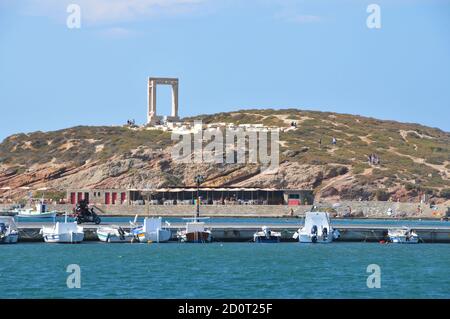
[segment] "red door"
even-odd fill
[[[110,204],[110,194],[111,193],[107,192],[105,194],[105,204],[108,205]]]
[[[121,194],[121,204],[125,203],[126,199],[126,194],[127,193],[123,192]]]
[[[75,192],[71,192],[70,197],[70,203],[74,205],[76,204],[76,194]]]
[[[77,195],[77,201],[80,202],[83,198],[83,193],[79,192]]]
[[[112,204],[115,204],[117,200],[117,194],[118,193],[114,192],[112,194]]]

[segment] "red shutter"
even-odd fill
[[[70,203],[73,205],[77,204],[76,203],[76,194],[75,192],[71,192],[70,195]]]
[[[288,201],[288,205],[291,206],[296,206],[300,205],[300,200],[298,199],[289,199]]]

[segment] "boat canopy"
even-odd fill
[[[63,223],[57,222],[55,228],[56,233],[65,233],[74,232],[78,232],[78,226],[75,222],[73,223]]]
[[[329,214],[325,212],[307,212],[305,216],[305,223],[304,227],[308,230],[309,230],[315,225],[320,229],[327,227],[329,231],[330,229],[330,225]]]
[[[9,216],[0,216],[0,223],[4,223],[5,225],[9,226],[13,229],[17,229],[17,225],[16,225],[13,217]]]
[[[157,231],[155,230],[160,229],[162,228],[162,221],[161,217],[159,218],[145,218],[144,221],[143,226],[143,230],[145,233]]]
[[[203,232],[205,229],[205,223],[201,222],[190,222],[186,224],[186,231],[187,233],[196,232]]]

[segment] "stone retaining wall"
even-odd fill
[[[419,214],[419,203],[401,203],[370,201],[361,202],[355,201],[345,201],[338,204],[323,202],[316,203],[319,209],[334,209],[339,214],[345,214],[351,206],[351,213],[359,217],[384,218],[388,218],[387,211],[392,208],[392,217],[430,218],[433,217],[437,218],[446,212],[447,205],[438,205],[437,209],[433,209],[424,204],[420,205],[421,212]],[[210,217],[284,217],[291,216],[291,209],[297,217],[312,209],[310,205],[300,206],[274,205],[221,205],[217,206],[213,205],[201,205],[201,216]],[[193,216],[195,212],[195,205],[175,205],[171,206],[159,205],[139,205],[135,206],[121,205],[97,205],[97,210],[101,215],[132,216],[137,214],[142,215],[165,216]],[[73,206],[69,204],[65,205],[49,205],[49,209],[64,212],[72,212]],[[0,205],[1,210],[8,207],[5,205]]]

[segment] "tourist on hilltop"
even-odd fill
[[[322,138],[320,138],[318,142],[319,146],[319,149],[321,149],[322,142]]]
[[[337,144],[337,140],[334,136],[332,139],[332,145],[336,145]]]

